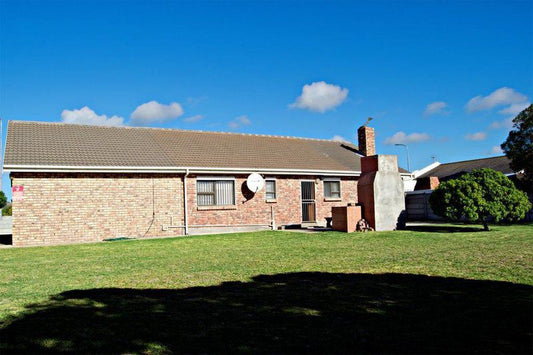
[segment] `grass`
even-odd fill
[[[476,351],[531,352],[533,300],[533,225],[495,226],[487,233],[476,227],[448,226],[415,227],[408,231],[355,234],[329,232],[312,234],[292,232],[264,232],[151,240],[131,240],[68,246],[0,249],[0,351],[22,351],[149,352],[266,352],[405,351]]]

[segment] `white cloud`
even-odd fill
[[[465,139],[474,141],[478,141],[485,140],[487,136],[488,135],[484,132],[478,132],[471,134],[467,134],[465,137]]]
[[[484,97],[480,95],[473,98],[466,104],[466,108],[467,112],[471,112],[483,110],[487,110],[497,106],[511,105],[502,111],[510,110],[513,105],[520,104],[524,104],[528,101],[528,97],[521,93],[515,91],[514,89],[506,87],[501,88],[496,90]]]
[[[192,123],[200,121],[202,118],[203,120],[203,115],[195,115],[183,119],[184,122],[188,123]]]
[[[493,146],[491,150],[488,152],[486,153],[489,155],[498,155],[503,154],[503,152],[500,146]]]
[[[333,141],[344,143],[350,143],[350,141],[349,141],[345,138],[344,137],[339,135],[336,135],[331,138],[332,142]]]
[[[80,109],[68,110],[63,110],[61,114],[61,118],[62,122],[73,124],[97,125],[104,126],[124,126],[124,118],[117,116],[113,116],[109,117],[105,115],[97,115],[93,110],[86,106]]]
[[[183,110],[182,106],[178,103],[174,102],[169,104],[170,105],[161,104],[155,101],[151,101],[141,105],[137,107],[131,115],[132,122],[137,124],[146,125],[157,122],[164,122],[172,120],[182,115],[183,114]]]
[[[427,105],[423,115],[427,116],[437,114],[443,114],[448,113],[444,110],[447,106],[446,102],[441,101],[436,101],[438,102],[433,102]]]
[[[344,102],[348,94],[348,89],[321,81],[319,82],[315,82],[303,86],[301,95],[297,98],[295,102],[289,105],[290,108],[294,108],[305,109],[322,113],[338,106]]]
[[[386,139],[385,142],[386,145],[416,143],[426,141],[430,139],[430,136],[426,133],[412,133],[408,135],[402,131],[396,132],[393,136]]]
[[[507,129],[511,129],[513,126],[513,118],[511,117],[500,121],[495,121],[488,127],[491,129],[501,129],[499,128]]]
[[[229,127],[233,129],[236,129],[244,125],[249,125],[251,124],[251,120],[249,119],[247,115],[242,115],[240,116],[235,118],[233,121],[229,122]]]
[[[513,104],[499,111],[500,114],[505,115],[510,115],[510,117],[500,121],[496,121],[492,122],[489,126],[490,129],[505,129],[509,130],[513,128],[513,118],[517,115],[531,104],[531,103],[527,101],[520,103]]]
[[[530,102],[526,101],[527,102],[517,103],[513,104],[508,107],[503,109],[499,111],[500,114],[505,115],[511,115],[514,117],[517,115],[531,104]]]

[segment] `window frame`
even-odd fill
[[[323,180],[323,191],[324,199],[327,200],[342,200],[342,194],[341,179],[339,178],[328,178]],[[338,196],[331,196],[332,190],[330,186],[330,196],[326,196],[326,184],[334,183],[338,183],[338,188],[339,186],[338,192]]]
[[[229,207],[236,206],[237,194],[237,186],[235,177],[226,177],[208,176],[196,177],[196,203],[197,207],[203,208],[216,207]],[[218,181],[233,181],[233,200],[231,204],[217,204],[216,183]],[[201,182],[207,182],[205,181],[213,183],[213,192],[198,192],[198,183]],[[199,204],[198,198],[203,195],[204,196],[213,196],[214,204],[210,205]]]
[[[265,198],[267,202],[275,202],[277,199],[277,182],[276,178],[265,178]],[[273,198],[269,198],[268,196],[269,192],[267,190],[268,182],[273,182],[274,184],[274,196]]]

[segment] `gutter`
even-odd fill
[[[279,169],[243,168],[202,167],[132,167],[110,166],[61,166],[39,165],[4,165],[4,171],[9,172],[59,172],[70,173],[74,172],[97,173],[151,173],[208,174],[249,174],[253,172],[257,172],[262,174],[281,175],[311,175],[334,176],[361,176],[361,171],[339,170],[324,170],[302,169]]]

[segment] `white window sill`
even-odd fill
[[[197,210],[199,211],[212,210],[236,210],[238,206],[234,205],[222,205],[220,206],[197,206]]]
[[[324,198],[324,201],[329,202],[335,202],[342,201],[342,198],[333,198],[329,197],[331,198]]]
[[[277,203],[277,199],[268,199],[267,198],[266,203]]]

